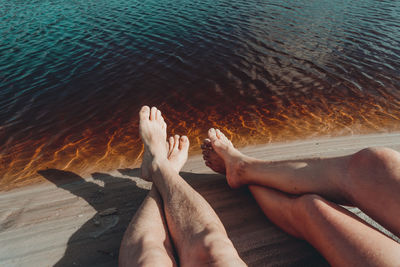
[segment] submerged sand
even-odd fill
[[[110,173],[95,173],[84,179],[73,173],[52,169],[41,171],[41,175],[51,182],[0,193],[0,266],[116,266],[119,247],[123,234],[130,220],[147,194],[151,184],[140,179],[137,168],[116,170]],[[190,157],[181,174],[188,182],[206,198],[222,220],[231,239],[246,263],[251,266],[297,266],[301,265],[326,266],[327,264],[317,251],[305,242],[291,237],[276,227],[263,215],[247,189],[233,190],[229,189],[223,176],[214,173],[204,165],[201,155]],[[261,159],[274,160],[298,159],[314,157],[331,157],[349,154],[369,146],[386,146],[400,151],[400,133],[343,137],[248,147],[241,149],[244,153]],[[372,223],[374,222],[357,209],[352,207],[352,211]]]

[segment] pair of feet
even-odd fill
[[[185,164],[188,157],[189,141],[187,137],[178,135],[172,136],[167,141],[167,126],[162,116],[161,111],[154,107],[143,106],[140,111],[140,121],[139,132],[144,144],[144,150],[143,159],[141,167],[141,175],[143,179],[151,181],[153,169],[157,163],[164,161],[168,161],[175,170],[179,172]],[[238,151],[224,134],[218,129],[211,128],[208,132],[208,137],[202,145],[203,155],[206,165],[215,171],[222,174],[226,174],[228,183],[233,188],[238,188],[241,184],[237,176],[234,172],[236,168],[243,160],[244,156]]]

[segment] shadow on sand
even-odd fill
[[[85,180],[76,173],[54,169],[48,169],[37,172],[42,176],[59,187],[83,199],[98,212],[83,225],[69,238],[66,250],[64,256],[53,266],[117,266],[118,253],[123,234],[130,221],[134,214],[141,204],[147,194],[148,190],[143,189],[138,187],[135,181],[125,178],[112,176],[104,173],[93,173],[92,176],[98,183]],[[138,176],[138,170],[132,169],[130,172],[132,176]]]
[[[130,221],[147,194],[148,190],[140,188],[136,182],[128,178],[117,177],[102,173],[92,173],[93,182],[85,180],[75,173],[54,169],[48,169],[37,172],[42,176],[59,187],[83,199],[98,212],[76,231],[70,238],[64,256],[53,266],[118,266],[118,253],[123,234]],[[280,230],[267,219],[258,206],[247,189],[233,190],[228,187],[223,176],[215,174],[198,174],[182,172],[181,176],[205,198],[216,212],[225,226],[228,234],[243,260],[250,266],[327,266],[326,262],[313,248],[303,241],[295,239]],[[119,172],[124,176],[139,177],[139,169],[120,169]]]

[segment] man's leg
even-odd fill
[[[400,153],[387,148],[365,149],[352,155],[333,158],[298,160],[274,162],[263,161],[248,157],[239,152],[225,136],[218,130],[210,129],[209,134],[210,139],[203,144],[203,153],[207,165],[214,170],[222,173],[226,172],[228,184],[233,188],[248,184],[265,186],[295,195],[313,193],[338,203],[355,205],[395,234],[400,236]]]
[[[125,233],[121,244],[119,256],[119,266],[176,266],[175,260],[173,254],[173,249],[166,224],[162,201],[156,188],[153,186],[146,198],[130,223]]]
[[[325,257],[332,266],[397,266],[400,262],[400,244],[394,241],[373,228],[345,209],[316,195],[307,194],[299,197],[290,196],[278,191],[264,187],[251,185],[248,187],[258,203],[267,217],[278,226],[287,232],[299,238],[307,240],[311,244]]]
[[[162,200],[154,184],[143,203],[133,218],[124,235],[120,250],[119,266],[177,266],[174,256],[173,246],[169,234],[165,219]],[[184,165],[186,158],[179,153],[179,136],[170,137],[166,145],[168,148],[168,161],[172,163],[179,171]],[[141,178],[152,181],[150,175],[151,157],[147,148],[145,148],[141,169]],[[166,130],[166,124],[162,127]]]
[[[154,106],[150,111],[145,105],[140,112],[140,133],[143,141],[151,156],[151,177],[162,197],[169,231],[178,253],[180,264],[184,266],[211,265],[228,266],[245,265],[238,255],[236,250],[228,237],[224,227],[216,214],[206,200],[185,182],[178,172],[180,168],[168,161],[166,156],[167,152],[163,141],[166,135],[162,127],[163,121],[160,114]],[[179,143],[176,151],[176,157],[180,158],[186,161],[189,142],[186,136],[177,139]]]

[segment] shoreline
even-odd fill
[[[92,173],[91,177],[82,177],[71,172],[52,169],[46,170],[42,174],[50,182],[25,186],[0,193],[0,265],[11,266],[31,265],[42,266],[52,265],[56,263],[70,265],[74,263],[78,266],[116,266],[118,251],[122,236],[129,222],[151,187],[151,183],[139,179],[139,170],[136,168],[115,170],[107,173]],[[223,176],[216,174],[205,166],[201,155],[191,155],[181,174],[188,182],[208,200],[222,220],[232,241],[243,259],[250,265],[261,265],[266,263],[278,265],[303,264],[307,265],[326,266],[326,262],[311,246],[284,233],[266,219],[246,189],[233,190],[229,189]],[[240,149],[244,154],[266,160],[282,160],[318,157],[333,157],[349,154],[370,146],[385,146],[400,151],[400,133],[380,134],[313,139],[293,142],[248,146]],[[372,224],[373,222],[357,209],[349,209]],[[109,215],[104,215],[104,211],[108,211]]]
[[[312,137],[302,140],[290,140],[286,142],[279,142],[263,144],[257,144],[238,147],[238,149],[247,155],[268,160],[276,160],[299,159],[306,157],[317,157],[321,156],[326,157],[345,155],[341,153],[351,153],[364,147],[375,146],[385,146],[400,150],[400,132],[386,133],[367,134],[340,136],[331,137],[327,136],[319,137]],[[38,182],[24,185],[6,186],[0,190],[0,194],[28,188],[32,188],[38,186],[44,186],[48,184],[45,180]],[[189,154],[189,158],[183,170],[188,170],[192,167],[190,162],[201,160],[201,148],[196,148]],[[117,170],[107,171],[98,171],[112,174],[117,172]],[[140,168],[140,160],[137,164],[130,167],[132,168]],[[318,145],[320,150],[327,149],[327,151],[321,152],[316,152]],[[83,175],[83,179],[91,179],[89,175]],[[195,167],[202,170],[202,166],[196,163]]]

